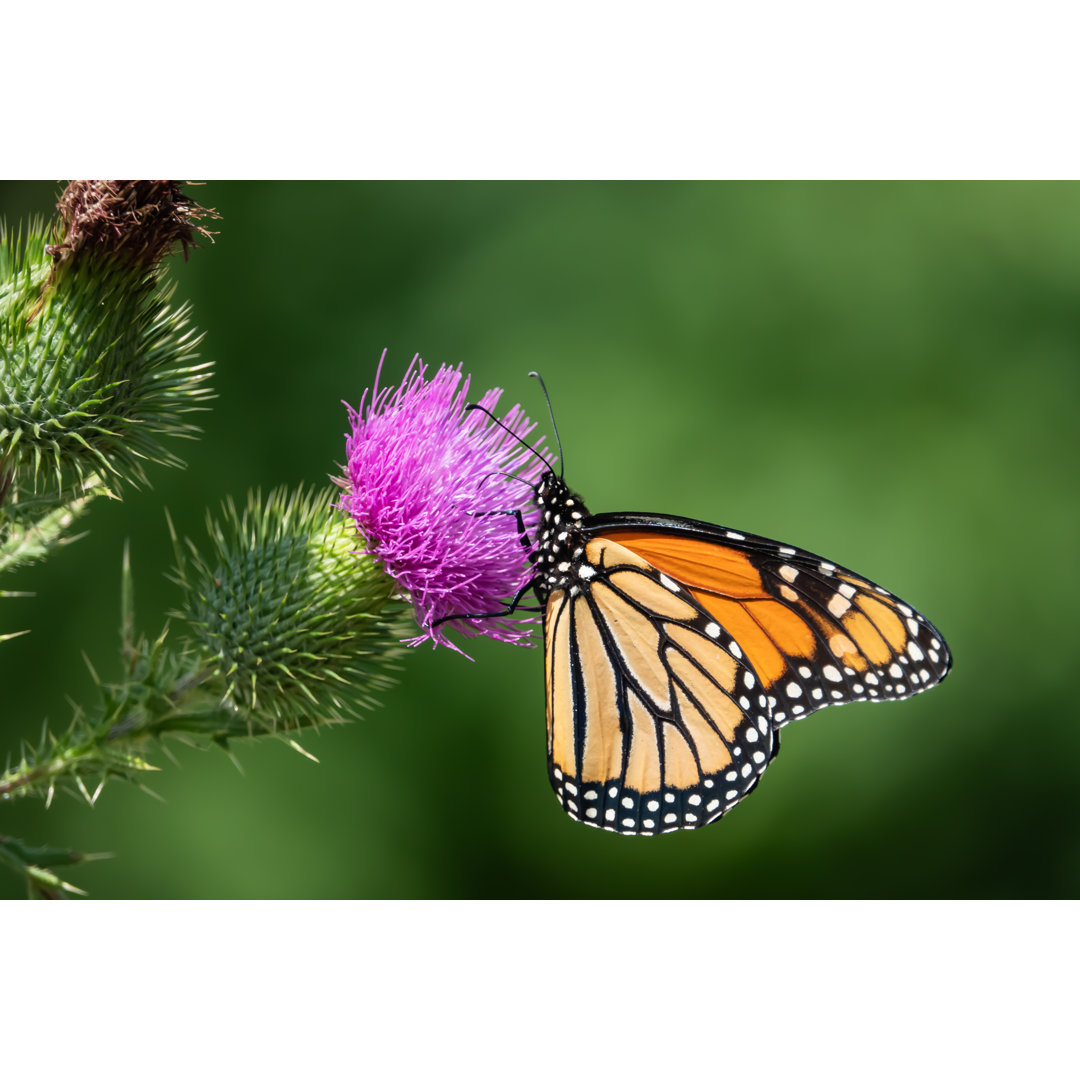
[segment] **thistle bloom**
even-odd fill
[[[530,542],[539,516],[532,492],[549,459],[539,439],[531,450],[523,441],[535,426],[516,404],[502,417],[503,429],[479,410],[465,412],[470,380],[459,370],[444,366],[428,381],[420,356],[414,357],[399,387],[378,388],[385,351],[369,398],[366,390],[357,411],[346,404],[352,429],[346,439],[347,463],[340,507],[353,518],[369,552],[379,560],[413,606],[421,634],[405,642],[412,646],[427,640],[457,649],[444,633],[452,626],[468,637],[482,634],[512,644],[528,644],[532,620],[501,617],[433,624],[446,616],[495,612],[503,608],[532,575],[515,510],[520,512]],[[502,390],[489,390],[478,403],[494,413]]]

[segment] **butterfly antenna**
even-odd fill
[[[560,472],[560,479],[563,479],[564,459],[560,439],[552,408],[550,397],[542,377],[537,371],[529,372],[529,376],[537,379],[541,386],[547,405],[553,433],[555,438],[559,454]]]
[[[551,465],[538,451],[482,405],[475,403],[466,404],[464,411],[469,412],[476,410],[481,411],[498,426],[507,432],[523,446],[541,460],[546,468],[550,471]]]
[[[478,489],[484,485],[492,476],[502,476],[509,479],[520,482],[531,488],[535,485],[524,478],[513,473],[501,471],[496,471],[485,475],[477,486]]]

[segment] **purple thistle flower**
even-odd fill
[[[357,411],[346,404],[352,429],[346,439],[347,463],[340,508],[352,516],[369,552],[382,563],[413,606],[422,634],[405,642],[412,646],[427,640],[459,650],[445,635],[451,626],[469,638],[482,634],[511,644],[528,645],[533,619],[497,617],[432,625],[445,616],[499,611],[533,574],[513,511],[520,510],[530,540],[539,516],[532,490],[545,468],[539,439],[534,453],[520,442],[535,426],[516,404],[501,420],[509,431],[499,427],[478,410],[465,413],[470,377],[444,365],[428,382],[420,355],[415,356],[399,387],[378,388],[384,351],[369,399],[366,390]],[[494,413],[502,390],[489,390],[478,403]]]

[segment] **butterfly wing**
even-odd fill
[[[942,636],[924,616],[890,592],[859,575],[807,551],[764,538],[689,519],[647,514],[600,514],[587,519],[585,534],[619,545],[643,560],[662,577],[678,583],[734,640],[765,688],[770,718],[777,727],[830,704],[907,698],[940,682],[950,669],[951,656]]]
[[[577,820],[616,832],[645,835],[708,824],[750,792],[779,748],[779,735],[768,713],[768,698],[755,669],[732,637],[686,588],[633,552],[604,535],[589,540],[575,565],[578,579],[588,587],[570,584],[549,594],[545,611],[545,660],[549,776],[564,810]]]

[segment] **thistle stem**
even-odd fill
[[[82,738],[45,758],[36,757],[33,761],[24,761],[6,772],[0,778],[0,799],[7,799],[13,796],[38,794],[47,796],[59,780],[70,776],[80,784],[84,773],[127,776],[129,771],[147,771],[155,768],[136,754],[125,752],[123,741],[110,747],[107,755],[103,753],[103,744],[109,740],[113,724],[104,731],[97,727],[89,729]],[[134,742],[134,738],[129,735],[128,742]]]
[[[125,779],[139,784],[138,774],[158,769],[146,759],[148,743],[168,735],[227,746],[230,739],[263,735],[282,736],[287,729],[226,704],[206,689],[208,671],[185,663],[185,657],[170,658],[182,671],[167,688],[149,685],[144,665],[138,664],[130,682],[121,685],[104,687],[106,704],[93,721],[79,715],[68,730],[61,736],[46,735],[37,750],[0,775],[0,801],[23,795],[39,795],[51,801],[51,793],[60,782],[69,781],[92,805],[106,780]],[[309,718],[295,716],[287,725],[288,732],[323,725],[328,721],[317,714]],[[170,659],[157,643],[155,650],[156,667]],[[92,795],[88,783],[96,786]]]

